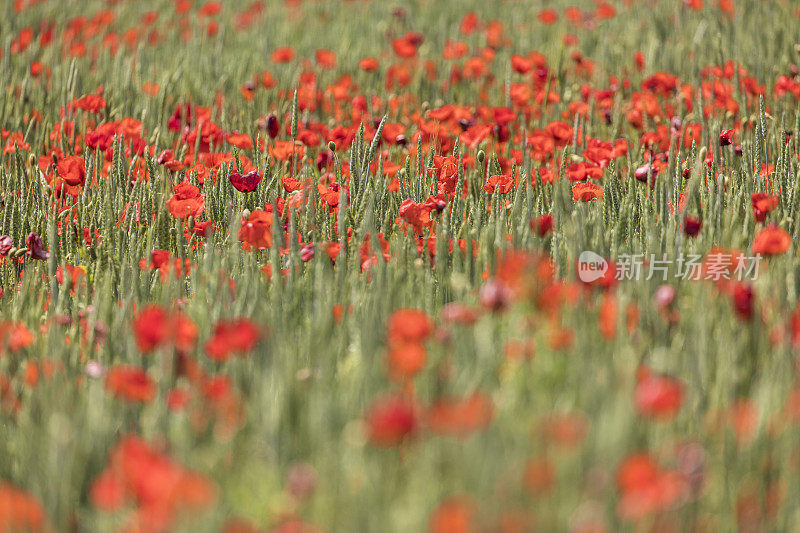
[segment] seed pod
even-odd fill
[[[482,165],[484,163],[485,159],[485,152],[482,150],[480,150],[477,155],[477,159],[478,163]]]
[[[334,152],[336,149],[336,145],[334,141],[329,141],[328,145],[328,149],[332,152]]]

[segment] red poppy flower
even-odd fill
[[[388,364],[391,377],[396,380],[401,380],[414,377],[424,367],[427,361],[427,351],[424,345],[414,342],[408,343],[395,343],[390,346],[388,357]]]
[[[243,242],[243,247],[248,250],[252,247],[259,249],[265,249],[271,247],[272,243],[272,233],[273,213],[260,210],[256,210],[251,213],[247,219],[243,219],[240,227],[238,236],[239,240]]]
[[[578,182],[572,187],[573,196],[573,200],[587,202],[595,200],[602,200],[604,196],[603,189],[602,187],[592,183]]]
[[[154,304],[143,309],[135,318],[133,322],[133,329],[137,346],[140,351],[145,352],[149,352],[153,350],[166,340],[168,333],[168,315],[164,309]]]
[[[105,384],[106,388],[116,396],[132,402],[147,402],[151,400],[155,397],[155,385],[143,368],[121,365],[110,369],[106,375],[106,380]]]
[[[295,157],[300,161],[305,155],[305,146],[301,145],[296,145],[291,141],[275,141],[270,147],[270,155],[281,161],[289,161],[294,153]]]
[[[491,423],[494,413],[494,406],[490,396],[477,392],[465,398],[443,398],[436,401],[427,412],[427,422],[432,431],[442,434],[466,435],[485,428]]]
[[[513,188],[514,182],[513,178],[511,176],[499,175],[493,175],[487,179],[487,181],[484,185],[484,190],[492,195],[496,189],[502,194],[507,194]]]
[[[179,512],[190,512],[205,509],[214,504],[216,491],[214,485],[202,475],[188,470],[138,437],[128,436],[121,439],[110,453],[108,464],[101,474],[94,480],[90,489],[90,500],[99,510],[116,511],[126,504],[135,508],[134,518],[135,530],[158,531],[172,530],[174,520]]]
[[[275,49],[271,55],[271,61],[274,63],[287,63],[293,60],[295,56],[295,52],[293,48],[289,47],[281,47],[276,49]]]
[[[7,321],[2,321],[0,324],[0,355],[6,346],[13,354],[33,344],[34,338],[32,333],[24,324]]]
[[[405,36],[393,40],[392,45],[394,51],[399,57],[407,59],[414,57],[417,53],[417,47],[421,42],[420,35],[409,32]]]
[[[670,471],[663,471],[649,455],[641,453],[629,456],[619,467],[617,471],[617,484],[622,496],[618,509],[620,516],[625,519],[636,520],[655,512],[669,509],[688,495],[689,486],[684,477],[679,473]]]
[[[227,135],[227,142],[233,146],[245,150],[249,150],[253,148],[253,142],[250,136],[246,134],[240,133],[232,133]]]
[[[174,217],[181,220],[191,217],[197,218],[203,212],[205,204],[204,195],[200,193],[200,189],[192,184],[185,178],[183,182],[175,186],[174,190],[174,194],[167,202],[167,208]]]
[[[333,69],[336,65],[336,55],[332,51],[324,49],[320,49],[315,52],[315,59],[318,64],[321,68],[328,69]]]
[[[439,504],[432,514],[429,521],[428,533],[469,533],[475,531],[475,506],[470,500],[460,497],[450,497]]]
[[[459,28],[460,33],[464,35],[468,35],[472,34],[475,30],[478,24],[479,19],[476,13],[472,12],[467,12],[462,18]]]
[[[540,11],[537,17],[540,22],[545,25],[551,25],[558,21],[558,14],[555,10],[547,8]]]
[[[360,69],[366,72],[374,72],[379,68],[379,64],[378,60],[373,57],[367,57],[360,60],[359,65]]]
[[[146,354],[167,343],[173,343],[178,350],[186,352],[193,348],[197,337],[197,329],[193,322],[183,315],[179,313],[170,314],[161,307],[156,305],[149,305],[140,311],[135,317],[132,325],[138,349]]]
[[[638,382],[635,391],[635,403],[638,413],[660,419],[669,419],[674,417],[680,409],[683,399],[683,385],[679,380],[666,376],[657,376],[646,370]]]
[[[388,335],[391,342],[422,342],[433,332],[433,324],[431,320],[424,311],[413,309],[397,309],[390,317],[387,325]]]
[[[382,447],[390,447],[395,446],[414,436],[418,428],[418,422],[415,408],[409,401],[400,397],[391,396],[376,400],[368,410],[365,416],[369,443]]]
[[[753,193],[751,196],[751,201],[754,215],[756,222],[763,222],[771,211],[772,212],[778,205],[780,199],[776,196],[774,196],[763,193]]]
[[[74,100],[70,104],[71,109],[81,109],[91,113],[99,113],[106,106],[106,102],[100,94],[90,94]]]
[[[432,224],[430,216],[431,209],[425,203],[416,203],[410,199],[406,199],[401,204],[399,210],[400,217],[413,227],[416,235],[422,235],[425,228],[430,228]]]
[[[573,182],[586,180],[590,178],[598,180],[602,178],[603,172],[602,168],[593,164],[584,162],[577,162],[569,165],[566,169],[568,179]]]
[[[244,354],[252,350],[258,341],[260,334],[259,330],[253,322],[245,318],[229,321],[220,321],[215,325],[213,335],[207,342],[205,346],[205,350],[209,357],[215,360],[222,361],[226,360],[234,353]]]
[[[572,126],[565,122],[561,121],[555,121],[547,124],[545,131],[553,140],[556,147],[562,147],[572,142],[574,131]]]
[[[34,496],[7,483],[0,481],[0,531],[9,532],[38,532],[46,530],[45,516],[41,506]]]
[[[73,156],[66,156],[58,161],[56,168],[59,177],[64,180],[65,183],[71,186],[83,186],[85,182],[85,165],[83,157]]]
[[[791,237],[788,232],[776,226],[768,226],[757,233],[754,238],[752,246],[753,253],[769,256],[780,255],[786,252],[791,245],[792,241]]]

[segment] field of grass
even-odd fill
[[[247,0],[3,0],[0,12],[0,532],[431,532],[800,532],[800,149],[800,6],[792,0]]]

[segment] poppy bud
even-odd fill
[[[13,252],[13,257],[16,258],[20,258],[24,256],[28,251],[28,249],[26,248],[20,248]]]
[[[727,146],[732,144],[732,139],[734,132],[733,128],[728,130],[723,130],[720,135],[719,140],[720,146]]]
[[[689,179],[691,175],[691,168],[687,168],[682,171],[682,175],[683,179]]]
[[[477,155],[477,159],[478,163],[482,165],[484,163],[485,159],[485,152],[482,150],[480,150]]]
[[[32,153],[30,153],[28,159],[28,167],[31,168],[36,164],[36,156]]]
[[[336,148],[336,143],[333,141],[329,141],[328,145],[328,149],[333,152],[335,152]]]
[[[273,139],[277,137],[280,129],[280,126],[277,118],[274,114],[270,114],[267,118],[267,131],[270,138]]]
[[[249,218],[250,214],[251,214],[249,209],[244,209],[242,212],[242,217],[245,218]]]

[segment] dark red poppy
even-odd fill
[[[699,217],[686,216],[683,227],[684,234],[690,237],[696,237],[699,233],[702,227],[702,219],[698,218]]]
[[[42,260],[48,259],[50,255],[45,249],[41,239],[36,233],[32,232],[26,237],[27,255],[33,259]]]
[[[257,172],[256,170],[253,170],[246,174],[233,173],[229,174],[229,179],[234,188],[241,192],[247,193],[255,191],[262,178]]]
[[[728,130],[724,130],[720,133],[719,140],[720,146],[727,146],[732,144],[733,140],[734,130],[729,128]]]

